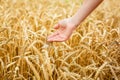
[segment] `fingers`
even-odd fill
[[[63,37],[65,34],[64,35],[65,27],[66,26],[64,21],[60,21],[59,23],[54,26],[54,29],[58,29],[56,32],[49,36],[48,37],[47,41],[50,42],[55,42],[53,41],[57,42],[61,42],[67,40]],[[61,35],[62,35],[62,36],[61,37]]]
[[[52,38],[59,34],[59,32],[57,31],[52,34],[53,35],[48,36],[48,41],[51,37]],[[54,29],[59,29],[59,24],[56,24],[54,27]]]
[[[62,40],[58,37],[52,37],[54,38],[50,38],[49,37],[48,42],[57,42]]]
[[[57,30],[56,32],[52,34],[49,36],[48,35],[48,39],[53,37],[59,34]]]
[[[68,39],[59,35],[57,35],[53,37],[48,39],[48,42],[62,42]]]
[[[56,39],[57,34],[52,34],[54,35],[50,35],[47,40],[49,42],[53,42],[54,40],[55,39]],[[58,38],[57,37],[57,39],[58,39]]]

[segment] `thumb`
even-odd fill
[[[54,29],[58,29],[59,28],[59,24],[56,24],[54,27]]]

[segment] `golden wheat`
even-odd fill
[[[81,24],[80,24],[68,41],[64,42],[54,42],[50,43],[46,41],[48,35],[50,35],[54,31],[53,27],[58,21],[72,16],[77,10],[82,2],[82,0],[52,0],[54,1],[48,0],[0,0],[0,80],[120,80],[120,15],[119,13],[120,9],[119,0],[106,0]]]

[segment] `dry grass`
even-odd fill
[[[120,80],[120,12],[119,14],[120,8],[120,0],[106,0],[87,18],[76,30],[68,41],[60,43],[54,42],[49,44],[46,40],[46,37],[53,32],[53,25],[62,19],[72,16],[77,10],[82,1],[78,0],[52,0],[54,1],[48,0],[0,0],[0,80]]]

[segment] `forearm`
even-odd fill
[[[77,12],[72,18],[72,20],[75,24],[77,27],[90,13],[104,0],[85,0],[83,3],[83,4],[79,10]]]

